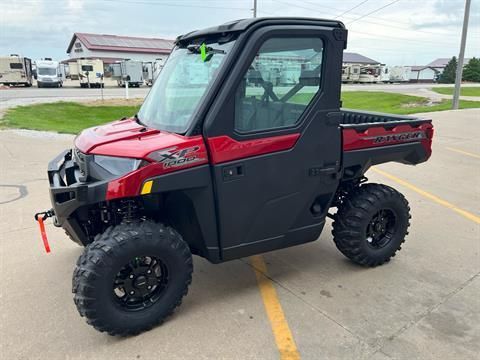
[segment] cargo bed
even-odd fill
[[[343,162],[344,169],[351,169],[352,176],[358,176],[359,172],[364,173],[370,166],[390,161],[398,162],[413,165],[426,161],[431,156],[431,146],[433,134],[432,120],[412,116],[387,114],[346,109],[341,109],[342,115],[341,125],[344,155]]]

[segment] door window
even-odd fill
[[[235,129],[240,132],[250,132],[294,126],[298,123],[302,114],[320,88],[323,51],[323,41],[315,37],[303,37],[283,38],[271,38],[265,41],[254,58],[236,91],[235,100]]]

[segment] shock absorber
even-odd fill
[[[122,222],[129,223],[140,220],[139,219],[139,211],[140,209],[138,204],[136,200],[130,199],[126,199],[128,200],[121,200],[119,205],[118,212],[121,216],[122,218]]]

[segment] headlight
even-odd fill
[[[101,167],[107,171],[114,175],[119,176],[126,174],[135,170],[144,165],[146,162],[139,159],[116,157],[98,155],[94,155],[94,162]]]

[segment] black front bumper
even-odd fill
[[[108,183],[108,181],[82,182],[83,178],[79,164],[75,160],[71,150],[65,150],[53,159],[48,166],[48,176],[50,187],[50,193],[51,201],[55,214],[55,225],[63,227],[71,236],[83,242],[85,234],[79,223],[78,218],[75,213],[79,208],[105,201]]]

